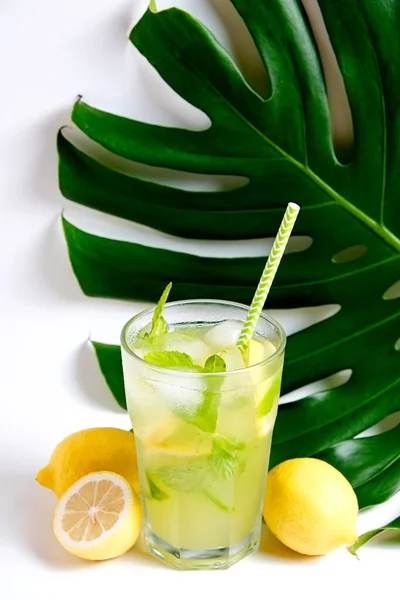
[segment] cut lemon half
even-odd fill
[[[67,490],[60,500],[55,513],[53,525],[56,537],[62,546],[71,553],[79,557],[90,560],[107,560],[121,555],[128,551],[136,542],[140,532],[142,516],[139,498],[125,479],[119,475],[105,471],[90,474],[80,479]]]

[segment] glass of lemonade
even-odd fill
[[[273,428],[277,411],[286,339],[282,327],[272,318],[261,315],[247,351],[243,353],[235,346],[249,308],[238,303],[209,300],[191,300],[166,304],[163,313],[163,326],[158,334],[149,336],[154,310],[144,311],[128,322],[122,332],[122,356],[127,403],[135,434],[144,514],[146,548],[149,553],[180,569],[225,569],[258,548],[260,536],[262,510]]]

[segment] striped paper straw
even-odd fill
[[[272,248],[249,310],[241,332],[236,345],[242,352],[246,350],[256,328],[260,316],[280,263],[296,221],[300,208],[296,203],[289,203]]]

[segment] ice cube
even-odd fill
[[[254,404],[251,394],[246,396],[243,389],[242,394],[241,403],[235,402],[223,402],[221,404],[218,416],[217,433],[222,436],[231,439],[237,439],[246,442],[253,440],[256,435],[256,422]],[[227,393],[223,398],[227,399]]]
[[[244,359],[240,350],[234,345],[223,349],[220,353],[220,355],[226,363],[226,371],[233,371],[246,368]]]
[[[234,345],[239,337],[242,325],[239,321],[225,321],[213,327],[206,333],[204,340],[208,345],[212,347],[214,353],[218,353],[225,348]]]
[[[135,433],[140,437],[147,438],[153,431],[157,431],[165,422],[169,422],[171,415],[168,409],[167,404],[162,396],[151,382],[139,376],[127,373],[125,377],[125,385],[127,405]]]
[[[148,343],[143,342],[139,346],[139,344],[134,347],[131,348],[135,354],[141,358],[144,358],[145,355],[152,352],[153,350]]]
[[[148,336],[149,332],[151,328],[151,324],[149,324],[140,330],[139,334],[128,344],[130,348],[135,354],[141,358],[147,353],[157,350],[153,348],[149,341]]]
[[[199,405],[201,404],[204,398],[204,393],[203,391],[204,383],[199,377],[192,381],[187,377],[184,376],[180,377],[178,371],[176,375],[170,375],[162,381],[152,381],[152,385],[163,399],[170,410],[176,414],[194,414]]]
[[[164,345],[164,350],[169,351],[176,351],[186,353],[192,358],[194,363],[203,367],[207,358],[213,353],[206,343],[197,337],[193,336],[177,331],[166,334],[163,339]]]

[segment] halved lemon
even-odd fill
[[[121,555],[128,551],[136,542],[140,532],[142,517],[140,500],[129,484],[123,477],[114,473],[104,471],[90,474],[80,479],[67,490],[60,500],[55,512],[53,525],[55,535],[62,546],[71,553],[79,557],[90,560],[107,560]]]

